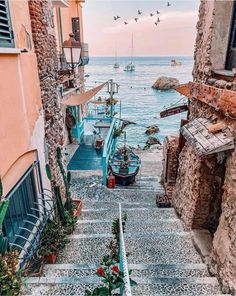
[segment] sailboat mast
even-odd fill
[[[133,32],[132,34],[132,40],[131,53],[131,63],[133,63]]]

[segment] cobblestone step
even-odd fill
[[[172,219],[176,219],[177,217],[176,213],[175,213],[174,209],[168,208],[170,209],[148,208],[143,208],[139,207],[141,208],[127,208],[123,209],[123,213],[126,213],[129,221],[138,220],[142,221],[149,220]],[[94,220],[98,219],[99,220],[114,219],[118,217],[118,207],[117,210],[109,209],[111,210],[103,209],[83,209],[80,218],[80,220]]]
[[[141,278],[147,278],[176,277],[180,278],[195,277],[209,277],[209,274],[205,265],[203,264],[130,264],[128,269],[132,270],[132,277]],[[44,277],[78,277],[94,276],[96,270],[99,265],[97,264],[55,264],[53,265],[45,265],[44,270]]]
[[[158,232],[175,232],[183,230],[183,226],[179,219],[172,219],[166,220],[161,219],[158,221],[149,220],[143,221],[135,220],[126,224],[126,233],[141,232],[155,233]],[[74,234],[91,234],[106,233],[111,234],[112,230],[112,220],[107,221],[103,222],[99,222],[95,221],[94,223],[83,221],[78,221]],[[81,223],[81,222],[85,222],[86,223]]]
[[[197,277],[185,278],[171,278],[167,277],[155,278],[140,278],[132,277],[137,282],[137,286],[132,288],[132,295],[135,296],[170,295],[208,295],[220,295],[221,293],[218,282],[215,278],[207,277],[195,278]],[[96,276],[88,276],[84,277],[51,277],[29,278],[27,280],[28,287],[24,294],[31,295],[80,295],[84,295],[85,289],[93,289],[100,283],[100,279]]]
[[[93,200],[95,201],[87,201],[83,208],[84,209],[96,209],[105,210],[103,209],[112,210],[110,209],[115,210],[119,207],[119,202],[113,201],[115,202],[108,202],[104,203],[103,201],[97,201]],[[142,202],[132,203],[123,201],[122,200],[121,205],[124,211],[127,208],[153,208],[153,204],[152,203]]]

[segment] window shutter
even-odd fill
[[[9,10],[7,0],[0,0],[0,47],[13,47],[14,45],[13,38],[13,34],[12,30],[11,25]]]
[[[72,18],[72,32],[74,35],[75,40],[77,41],[81,41],[80,38],[80,22],[79,17],[76,17]]]

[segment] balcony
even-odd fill
[[[62,8],[69,7],[69,0],[52,0],[52,3],[53,7],[58,7]]]
[[[89,62],[89,55],[88,44],[86,43],[82,43],[81,57],[80,66],[84,66],[88,64]]]

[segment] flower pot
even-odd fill
[[[48,254],[50,255],[45,255],[44,258],[47,264],[55,264],[57,257],[57,255],[55,254]]]
[[[82,201],[78,199],[73,199],[73,203],[76,204],[76,209],[74,209],[74,217],[79,217],[81,213],[82,207]]]

